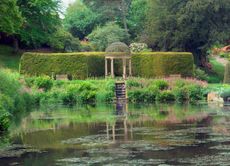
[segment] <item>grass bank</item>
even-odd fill
[[[80,81],[81,80],[67,81],[63,81],[53,80],[46,76],[44,77],[32,77],[26,78],[24,83],[30,92],[31,96],[33,96],[34,100],[37,105],[50,104],[69,104],[86,103],[109,102],[113,102],[115,98],[115,80],[111,79],[95,79]],[[207,85],[205,82],[199,81],[192,79],[169,79],[160,80],[137,78],[132,78],[126,81],[128,95],[129,101],[134,103],[139,102],[153,103],[158,102],[190,102],[194,103],[206,99],[207,91]]]
[[[7,68],[17,71],[18,71],[19,65],[21,54],[22,53],[14,53],[12,47],[11,47],[4,45],[0,45],[0,67]]]

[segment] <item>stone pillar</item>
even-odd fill
[[[116,138],[114,137],[116,137],[115,134],[115,123],[112,127],[112,133],[113,141],[114,143]]]
[[[114,78],[114,60],[115,59],[111,58],[111,77]]]
[[[108,66],[107,59],[105,59],[105,76],[108,76]]]
[[[123,63],[123,79],[126,79],[126,59],[124,58],[122,59]]]
[[[129,60],[129,76],[132,76],[132,66],[130,65],[132,65],[131,61],[131,57]]]

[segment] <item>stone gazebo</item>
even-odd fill
[[[123,79],[126,79],[127,77],[127,71],[126,66],[127,68],[127,62],[129,65],[129,76],[133,75],[132,74],[131,61],[131,55],[129,47],[124,43],[120,42],[115,42],[108,46],[106,50],[105,61],[105,76],[108,76],[108,62],[110,61],[111,66],[110,73],[111,77],[113,78],[115,77],[114,72],[114,60],[119,59],[123,60],[122,61],[123,75]]]

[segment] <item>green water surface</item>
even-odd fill
[[[229,165],[230,157],[230,108],[211,105],[201,105],[197,106],[187,105],[149,105],[139,104],[135,105],[121,104],[112,104],[108,105],[88,105],[72,107],[67,107],[59,106],[53,107],[49,106],[32,111],[15,118],[8,135],[4,135],[0,137],[0,165],[34,165],[38,166],[55,165],[159,165]]]

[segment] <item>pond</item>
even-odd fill
[[[0,141],[0,165],[91,165],[195,165],[229,165],[230,151],[230,107],[218,107],[214,105],[201,105],[197,106],[189,105],[147,105],[143,104],[129,105],[120,103],[116,105],[88,105],[72,107],[65,107],[61,106],[55,107],[46,107],[35,110],[20,117],[16,117],[8,135],[1,136]]]

